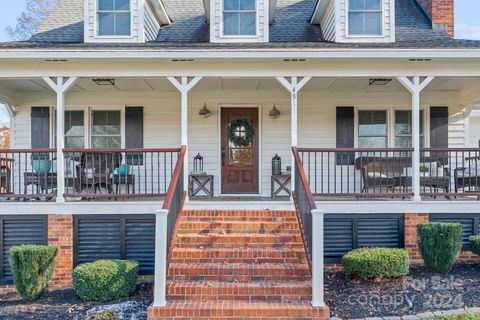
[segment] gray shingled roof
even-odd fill
[[[270,43],[248,44],[217,44],[209,42],[209,26],[206,22],[203,4],[203,0],[162,0],[173,23],[161,29],[155,41],[142,44],[83,44],[83,0],[58,0],[58,4],[42,24],[29,42],[4,44],[0,47],[12,47],[25,48],[32,47],[55,48],[75,48],[79,47],[98,48],[133,48],[137,47],[154,48],[205,48],[209,47],[230,48],[325,48],[344,47],[348,48],[357,47],[362,48],[391,47],[414,48],[480,48],[480,41],[452,40],[445,31],[433,31],[430,22],[421,9],[414,0],[396,0],[396,43],[376,44],[347,44],[333,43],[325,41],[320,27],[309,23],[316,4],[317,0],[277,0],[277,6],[274,23],[270,26]]]

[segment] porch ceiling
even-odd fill
[[[115,86],[108,85],[99,86],[89,78],[80,78],[70,90],[76,92],[116,92],[120,91],[131,92],[153,91],[166,92],[176,92],[176,90],[166,78],[115,78]],[[344,92],[396,92],[404,90],[403,86],[394,78],[387,85],[369,85],[369,78],[325,78],[314,78],[304,87],[303,91]],[[274,78],[213,78],[203,78],[193,90],[195,92],[214,90],[261,90],[284,89]],[[17,92],[52,92],[42,79],[0,79],[0,91]],[[429,91],[457,91],[476,86],[480,86],[480,78],[469,78],[465,77],[451,78],[440,77],[433,80],[431,84],[424,90]]]

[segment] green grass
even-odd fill
[[[447,316],[438,316],[430,319],[439,320],[480,320],[480,314],[468,314],[468,313],[463,315]]]

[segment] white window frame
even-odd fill
[[[101,39],[132,39],[134,38],[133,29],[134,24],[133,23],[132,0],[129,0],[129,10],[127,11],[119,11],[113,10],[115,11],[107,10],[100,10],[99,8],[99,4],[100,0],[95,0],[95,37]],[[102,13],[129,13],[130,15],[130,35],[100,35],[99,32],[99,14]]]
[[[255,12],[256,19],[255,20],[255,34],[253,35],[225,35],[224,32],[224,15],[225,11],[224,4],[225,0],[221,0],[221,18],[220,20],[221,38],[228,39],[257,39],[259,36],[259,13],[258,0],[254,0],[255,4],[255,8],[253,12],[253,10],[227,11],[227,13],[251,13]]]
[[[89,117],[88,128],[88,144],[89,148],[93,149],[92,144],[93,121],[93,112],[96,111],[119,111],[120,113],[120,130],[121,144],[121,148],[122,150],[125,146],[125,107],[90,107],[88,110]]]
[[[360,35],[356,34],[350,34],[349,17],[350,12],[349,5],[349,1],[351,0],[346,0],[345,9],[346,10],[345,17],[346,37],[349,38],[385,38],[385,15],[384,0],[379,0],[380,2],[380,10],[373,10],[371,11],[366,10],[366,11],[362,10],[360,11],[365,13],[372,12],[378,12],[380,11],[381,15],[381,33],[380,35],[370,34],[364,34]],[[390,1],[394,1],[396,0],[392,0]]]
[[[387,148],[395,148],[395,134],[394,130],[395,122],[395,111],[399,110],[412,111],[411,106],[405,105],[396,106],[388,105],[358,105],[354,107],[354,147],[359,148],[358,144],[359,116],[359,111],[387,111]],[[421,105],[419,110],[423,111],[424,144],[424,148],[429,148],[430,144],[430,105]]]

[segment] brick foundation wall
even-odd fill
[[[445,29],[449,35],[453,38],[454,36],[454,0],[417,0],[418,2],[423,8],[432,21],[433,27],[435,29]]]
[[[424,224],[429,223],[429,214],[424,214],[406,213],[405,216],[405,233],[404,237],[405,243],[405,247],[409,253],[410,259],[412,263],[420,263],[423,261],[419,250],[417,236],[417,224]]]
[[[48,215],[48,244],[56,246],[59,249],[55,261],[55,273],[49,285],[49,289],[56,289],[72,287],[73,252],[73,215]]]

